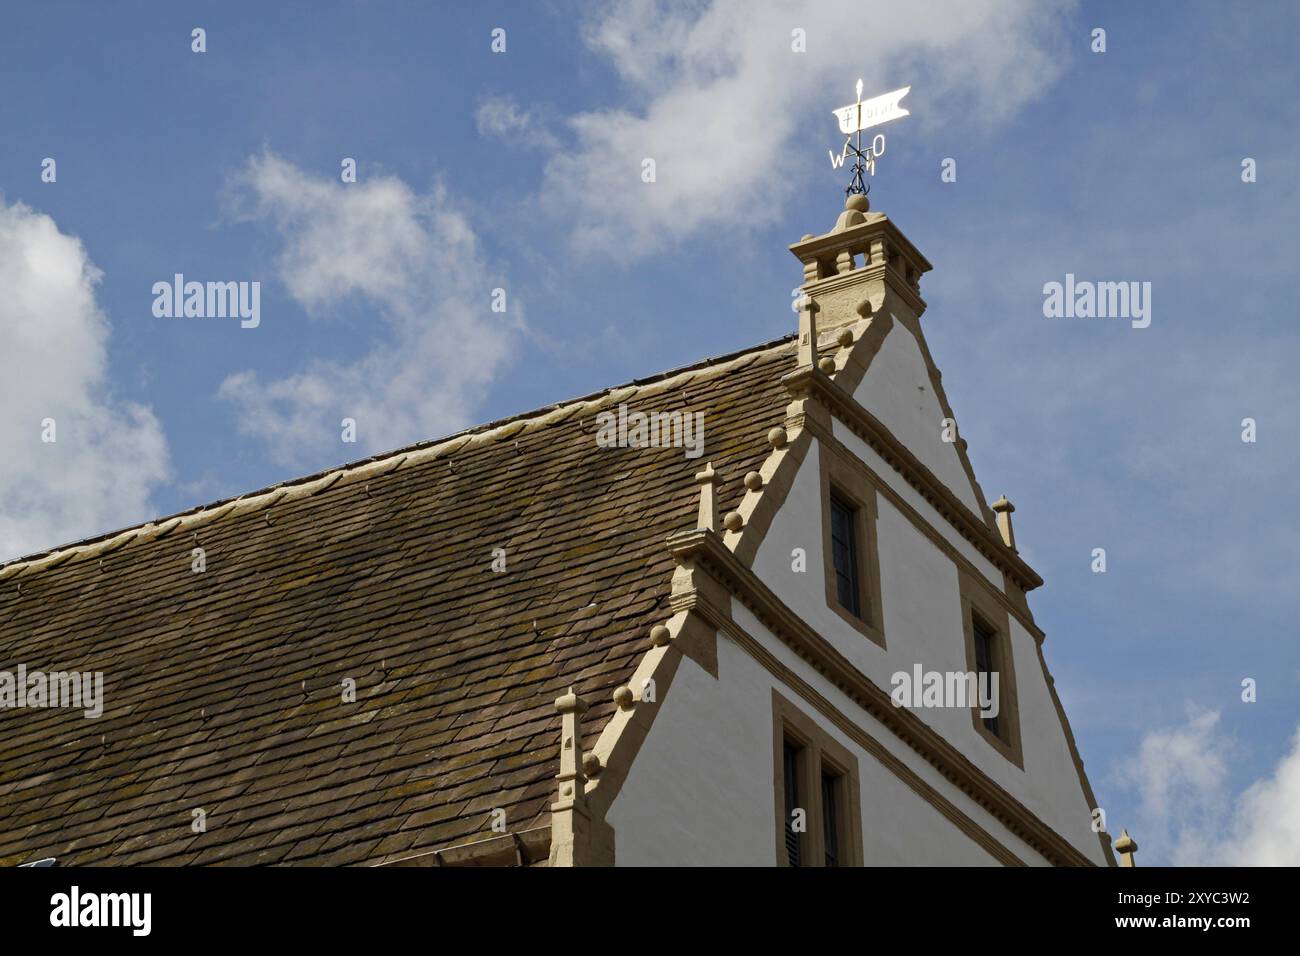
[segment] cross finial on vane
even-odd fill
[[[870,190],[863,174],[874,175],[876,159],[883,155],[885,150],[885,136],[877,133],[866,150],[862,145],[862,131],[889,121],[907,116],[911,113],[899,105],[899,101],[910,91],[910,86],[862,101],[863,81],[860,77],[856,85],[856,102],[832,111],[838,118],[841,131],[847,136],[840,154],[828,151],[834,169],[841,168],[850,152],[855,157],[851,180],[845,195],[859,194],[864,195]]]

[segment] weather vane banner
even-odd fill
[[[910,115],[909,110],[900,106],[900,101],[911,89],[910,85],[906,87],[874,97],[864,101],[860,99],[862,86],[859,80],[858,91],[859,100],[852,104],[833,110],[839,122],[841,132],[847,135]]]

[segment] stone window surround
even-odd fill
[[[1013,653],[1007,609],[990,594],[990,586],[962,568],[958,568],[963,635],[967,668],[972,673],[977,672],[974,630],[975,616],[995,637],[993,648],[994,664],[999,676],[999,734],[995,734],[984,724],[978,703],[971,708],[972,724],[978,734],[995,750],[1016,767],[1023,770],[1023,756]]]
[[[825,855],[821,789],[823,767],[839,777],[837,832],[841,843],[839,858],[841,867],[863,866],[860,782],[857,760],[849,750],[832,738],[828,732],[774,688],[772,692],[773,729],[773,789],[775,804],[775,841],[777,865],[789,866],[785,840],[784,744],[788,741],[795,743],[804,751],[800,762],[798,787],[805,805],[807,830],[803,835],[803,866],[824,867]]]
[[[879,557],[876,526],[878,515],[877,491],[858,463],[845,459],[842,452],[823,441],[818,441],[825,594],[827,605],[843,620],[861,634],[883,649],[886,645],[883,623]],[[836,586],[831,529],[831,495],[854,507],[854,535],[861,616],[856,616],[840,604]]]

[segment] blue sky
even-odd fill
[[[1140,862],[1300,862],[1300,706],[1296,466],[1297,116],[1296,7],[1259,2],[1229,16],[1215,3],[937,3],[890,10],[847,3],[764,5],[719,1],[651,4],[164,3],[7,5],[0,17],[0,274],[13,292],[0,314],[9,346],[0,395],[12,411],[0,430],[0,546],[9,558],[757,343],[794,330],[788,295],[801,274],[786,245],[832,225],[846,178],[825,159],[839,144],[830,109],[849,101],[859,75],[870,94],[911,83],[910,118],[892,126],[871,196],[936,266],[923,282],[924,328],[986,494],[1013,498],[1019,546],[1048,583],[1030,599],[1099,801],[1144,844]],[[155,318],[151,285],[180,271],[189,279],[262,282],[261,324]],[[1042,285],[1065,277],[1152,282],[1152,324],[1043,318]],[[29,424],[53,413],[86,440],[42,450]],[[339,443],[339,418],[358,418],[358,445]],[[356,158],[358,183],[339,183],[342,158]],[[640,182],[643,156],[657,158],[657,182]],[[1257,703],[1240,701],[1244,677],[1259,682]],[[1089,570],[1095,547],[1107,549],[1107,574]],[[957,159],[957,182],[940,182],[942,159]],[[506,289],[507,312],[490,311],[491,289]],[[1258,441],[1240,441],[1244,417],[1257,419]],[[807,53],[789,49],[794,27],[807,30]],[[192,28],[205,28],[207,53],[191,52]],[[1242,183],[1242,158],[1256,160],[1258,182]],[[57,182],[41,182],[43,158],[57,160]],[[1106,53],[1091,52],[1093,28],[1106,29]],[[506,29],[506,52],[489,49],[495,27]]]

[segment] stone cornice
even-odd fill
[[[867,213],[863,222],[842,230],[833,230],[820,236],[809,237],[789,246],[790,252],[802,261],[832,257],[843,250],[868,244],[874,239],[883,239],[889,244],[890,250],[902,254],[919,272],[929,272],[933,266],[916,247],[888,217],[879,213]]]

